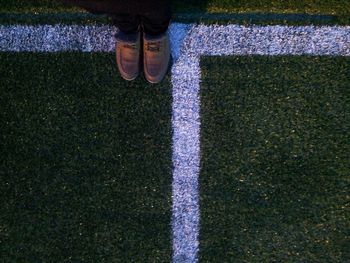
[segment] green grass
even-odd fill
[[[350,24],[350,1],[346,0],[306,0],[294,1],[276,0],[272,1],[268,0],[256,0],[252,1],[238,0],[190,0],[186,1],[174,0],[172,3],[174,15],[173,17],[174,21],[187,22],[206,22],[211,23],[216,22],[220,23],[224,19],[213,17],[207,18],[206,15],[210,14],[214,15],[218,13],[232,15],[232,17],[225,18],[226,22],[236,23],[281,24],[285,23],[292,24],[299,24],[294,22],[290,22],[288,17],[282,18],[256,18],[256,13],[261,14],[293,14],[316,15],[330,15],[335,16],[329,22],[329,18],[325,18],[324,24]],[[19,20],[14,15],[10,18],[6,16],[2,17],[6,14],[22,14],[24,13],[34,15],[49,13],[75,13],[84,11],[76,7],[68,6],[64,5],[52,0],[28,0],[24,1],[18,0],[0,0],[0,23],[15,22]],[[242,18],[233,16],[236,14],[250,14],[252,19]],[[311,24],[319,22],[311,18],[303,18],[305,23]],[[37,21],[38,17],[33,16],[30,20],[27,17],[27,21]],[[184,18],[183,14],[191,14],[196,16],[190,18],[186,17]],[[100,22],[101,18],[94,17],[89,20]],[[39,21],[44,23],[43,19],[51,21],[50,17],[45,17]],[[61,21],[66,21],[67,19],[61,16]],[[102,19],[103,24],[109,21],[105,19]],[[59,18],[52,22],[60,22]]]
[[[200,179],[201,228],[200,233],[200,262],[347,262],[349,223],[347,209],[350,166],[349,156],[350,148],[350,59],[345,57],[278,57],[252,56],[250,57],[208,57],[201,60],[202,75],[201,102],[201,134],[202,156]]]
[[[320,14],[350,14],[350,5],[349,1],[345,0],[301,0],[297,1],[289,0],[256,0],[252,1],[236,0],[211,0],[207,2],[206,9],[210,12],[263,12],[286,13],[297,13]]]
[[[62,4],[57,1],[53,0],[25,0],[27,1],[19,0],[0,0],[0,12],[20,13],[27,12],[74,12],[81,11],[80,9]]]
[[[48,54],[18,53],[0,53],[0,116],[1,120],[0,133],[1,146],[0,165],[0,254],[3,262],[169,262],[171,256],[171,93],[169,77],[160,85],[149,85],[141,78],[128,84],[118,76],[113,54],[93,53],[62,53]]]
[[[299,0],[301,1],[283,0],[252,0],[248,1],[244,0],[189,0],[185,2],[178,0],[173,0],[173,8],[175,12],[196,12],[200,11],[211,12],[261,12],[294,13],[325,14],[336,14],[334,15],[345,14],[350,15],[350,2],[347,0]],[[50,0],[28,0],[24,1],[18,0],[0,0],[0,12],[46,12],[69,11],[76,11],[76,8],[68,7],[61,4],[56,1]]]

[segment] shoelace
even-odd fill
[[[123,47],[126,48],[136,50],[137,49],[136,44],[124,44]]]
[[[156,41],[154,42],[147,42],[146,49],[147,51],[154,52],[158,52],[160,51],[161,43],[160,41]]]

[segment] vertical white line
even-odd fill
[[[185,41],[185,44],[182,49],[183,52],[173,66],[172,71],[173,101],[173,108],[172,122],[173,128],[173,181],[172,186],[173,208],[172,222],[173,238],[173,262],[198,262],[198,257],[199,243],[198,239],[199,227],[199,190],[198,182],[200,159],[200,102],[199,97],[200,79],[199,58],[198,54],[191,54],[191,45]],[[189,34],[187,40],[192,38]]]

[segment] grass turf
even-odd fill
[[[172,20],[183,22],[193,22],[222,23],[223,20],[230,23],[237,23],[248,24],[252,23],[263,24],[289,24],[293,25],[306,24],[350,24],[350,2],[347,0],[304,0],[300,1],[264,0],[247,1],[241,0],[189,0],[185,2],[177,0],[172,2],[174,15]],[[83,11],[77,7],[67,6],[51,0],[29,0],[25,1],[15,0],[10,1],[4,0],[0,0],[0,23],[7,22],[20,23],[24,20],[29,23],[33,23],[49,21],[51,23],[62,21],[70,23],[71,18],[67,17],[67,13],[74,13]],[[84,23],[89,22],[107,23],[109,21],[105,18],[93,16],[84,19]],[[325,15],[325,18],[302,17],[300,16],[296,18],[299,22],[289,16],[290,14],[309,15]],[[63,13],[60,18],[51,18],[47,13],[51,14],[56,12]],[[23,18],[23,13],[32,14],[30,18]],[[287,14],[283,17],[274,17],[273,14],[278,15]],[[231,16],[223,18],[222,14],[228,14]],[[44,17],[37,16],[41,13],[44,13]],[[22,17],[16,17],[16,14],[22,14]],[[242,16],[243,13],[250,17]],[[81,20],[81,15],[76,19]],[[207,16],[212,13],[214,16]],[[261,16],[264,14],[269,14],[266,16]],[[217,17],[217,13],[221,14]]]
[[[202,156],[200,178],[200,198],[201,218],[200,241],[200,262],[344,262],[348,260],[347,232],[350,226],[346,211],[347,207],[350,166],[349,156],[350,148],[350,59],[345,57],[278,57],[253,56],[249,57],[208,57],[201,60],[202,75],[201,94],[201,131]]]
[[[197,12],[201,11],[210,12],[264,12],[291,13],[327,14],[350,14],[350,3],[346,0],[303,0],[299,1],[267,0],[252,0],[248,1],[242,0],[189,0],[185,2],[178,0],[171,1],[175,12]],[[58,1],[46,0],[28,0],[24,1],[18,0],[0,0],[0,12],[44,12],[56,12],[57,10],[64,11],[73,11],[78,10],[74,7],[68,7],[59,3]]]
[[[113,54],[77,53],[35,54],[30,53],[0,53],[0,113],[1,123],[0,134],[1,146],[0,165],[0,253],[2,262],[169,262],[171,257],[171,94],[169,77],[160,85],[149,85],[142,79],[127,83],[118,77]]]

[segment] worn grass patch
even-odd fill
[[[169,77],[160,85],[149,85],[141,78],[128,84],[118,76],[113,54],[85,53],[57,53],[53,54],[13,53],[0,53],[0,61],[0,132],[1,148],[0,161],[0,252],[2,262],[169,262],[171,256],[171,93]]]
[[[346,257],[349,223],[346,212],[350,169],[349,153],[350,149],[350,59],[345,57],[283,57],[254,56],[250,57],[204,57],[201,62],[202,71],[201,98],[202,159],[200,177],[200,197],[201,217],[200,240],[200,262],[206,262],[317,262],[345,262]]]

